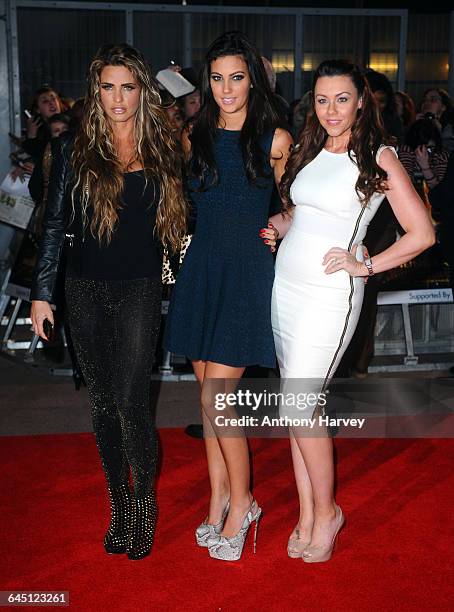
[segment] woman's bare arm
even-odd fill
[[[380,154],[379,164],[388,174],[388,188],[386,196],[400,225],[404,229],[405,233],[402,237],[387,249],[373,257],[373,266],[374,272],[380,272],[394,268],[409,261],[434,244],[435,240],[434,230],[426,208],[413,186],[404,168],[391,150],[386,149]]]
[[[285,129],[278,128],[275,132],[271,149],[270,158],[270,163],[273,169],[275,182],[278,188],[285,170],[285,168],[289,155],[293,140],[290,134]],[[264,238],[274,251],[277,238],[282,238],[286,233],[292,221],[292,213],[278,213],[269,219],[268,227],[261,230],[261,236]]]
[[[371,258],[374,274],[389,270],[409,261],[434,244],[435,240],[434,230],[427,211],[422,201],[413,186],[404,168],[391,150],[386,149],[380,154],[379,164],[388,174],[388,188],[385,193],[388,200],[398,221],[405,232],[401,238],[388,248]],[[368,276],[369,272],[365,264],[356,260],[355,252],[350,253],[344,249],[335,246],[326,253],[322,263],[327,266],[324,271],[329,274],[343,269],[353,276]]]

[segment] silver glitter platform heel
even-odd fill
[[[241,557],[248,531],[251,525],[255,520],[254,542],[253,540],[254,554],[256,551],[256,545],[258,524],[262,511],[255,500],[253,500],[246,515],[239,532],[234,536],[230,538],[220,535],[208,539],[208,547],[210,556],[217,559],[229,561],[239,560]]]
[[[157,505],[154,492],[150,492],[147,496],[133,499],[133,510],[128,543],[127,548],[127,555],[130,560],[138,560],[147,556],[151,551],[153,543],[158,513]]]
[[[128,484],[124,484],[117,487],[108,487],[109,496],[111,511],[111,519],[109,527],[104,539],[104,548],[108,554],[121,554],[126,552],[127,547],[128,535],[132,512],[131,504],[132,498]]]
[[[208,539],[218,536],[221,532],[227,515],[230,507],[230,502],[228,501],[226,506],[224,509],[220,522],[216,524],[211,524],[207,523],[208,516],[205,520],[195,531],[195,534],[197,545],[201,547],[208,547]]]

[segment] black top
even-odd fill
[[[123,280],[143,278],[160,278],[162,265],[162,256],[159,246],[159,242],[154,231],[156,219],[157,206],[159,201],[159,187],[156,181],[150,179],[146,182],[143,170],[133,172],[125,173],[124,177],[125,183],[121,207],[118,212],[119,219],[113,233],[109,245],[104,242],[100,243],[97,236],[93,236],[89,227],[85,230],[84,237],[81,247],[80,272],[80,278],[98,280]],[[91,220],[92,209],[88,209],[89,224]]]

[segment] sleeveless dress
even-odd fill
[[[324,391],[353,335],[360,314],[364,291],[364,277],[352,277],[344,270],[329,274],[324,274],[323,256],[333,247],[351,250],[354,245],[358,245],[356,256],[359,261],[365,260],[361,243],[373,217],[384,198],[383,194],[374,194],[367,206],[362,206],[355,191],[358,169],[347,153],[337,154],[323,150],[297,174],[290,191],[291,200],[295,205],[293,221],[278,251],[272,299],[272,323],[278,361],[282,378],[312,379],[309,391]],[[384,148],[394,148],[382,146],[377,153],[377,161]]]
[[[267,177],[257,179],[257,184],[250,184],[246,176],[240,143],[240,132],[218,129],[214,149],[219,176],[217,184],[202,192],[193,191],[199,181],[191,180],[189,187],[197,218],[195,232],[174,286],[170,302],[164,341],[165,348],[174,353],[184,355],[193,360],[206,360],[236,367],[255,365],[274,368],[276,363],[271,321],[271,297],[274,275],[274,261],[271,251],[259,236],[259,230],[267,225],[270,202],[274,181],[273,171],[268,161],[274,134],[270,133],[262,139],[261,144],[266,159],[264,163]]]

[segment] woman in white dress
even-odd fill
[[[281,185],[284,212],[271,218],[275,238],[285,236],[278,253],[272,302],[272,321],[278,360],[282,379],[319,380],[318,391],[323,393],[353,335],[361,309],[365,277],[393,268],[408,261],[433,244],[434,233],[423,205],[383,130],[377,107],[365,80],[357,67],[344,61],[332,60],[321,63],[315,74],[313,88],[313,107],[303,132],[289,159]],[[310,438],[291,428],[290,437],[294,468],[300,503],[300,519],[289,539],[288,556],[302,558],[306,562],[320,562],[330,559],[336,536],[344,521],[343,512],[334,500],[334,469],[332,440],[328,435]],[[370,259],[365,259],[361,243],[370,222],[385,195],[406,235],[389,248]]]

